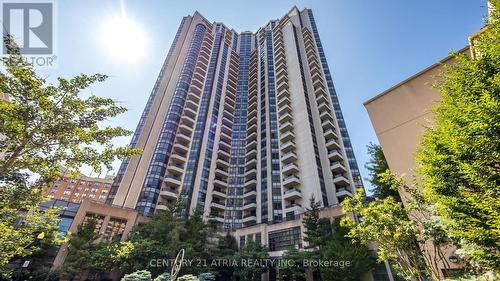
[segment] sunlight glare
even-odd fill
[[[105,22],[102,27],[102,41],[109,55],[121,61],[132,62],[136,62],[144,57],[146,48],[146,37],[143,31],[136,23],[124,16],[113,18]]]

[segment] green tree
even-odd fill
[[[435,117],[431,126],[427,127],[417,154],[417,160],[420,165],[418,172],[422,177],[423,188],[429,201],[436,202],[436,209],[447,232],[458,243],[463,253],[481,270],[500,270],[500,193],[500,29],[500,0],[491,1],[496,8],[492,13],[487,27],[474,39],[471,48],[475,55],[470,57],[460,53],[454,54],[455,63],[447,66],[437,86],[443,99],[434,109]]]
[[[337,266],[321,267],[320,270],[323,280],[340,281],[350,281],[361,280],[362,276],[374,268],[375,260],[367,246],[347,237],[350,229],[345,226],[340,224],[340,220],[336,218],[331,225],[332,230],[321,253],[321,258],[324,260],[350,262],[344,266],[341,265]]]
[[[12,184],[8,184],[0,188],[0,234],[0,267],[2,267],[14,258],[32,255],[41,249],[43,245],[50,245],[57,244],[63,241],[57,230],[57,224],[59,221],[58,210],[54,208],[44,211],[39,210],[39,204],[41,196],[41,190],[37,189],[20,188]]]
[[[0,95],[9,96],[9,101],[0,99],[0,195],[1,204],[0,232],[4,234],[0,239],[0,267],[14,258],[29,255],[38,248],[35,242],[37,233],[44,232],[47,238],[45,241],[56,242],[57,215],[55,208],[41,212],[37,206],[45,200],[40,189],[58,176],[63,165],[70,172],[76,172],[81,165],[88,164],[98,172],[103,164],[109,168],[116,157],[123,158],[138,153],[135,149],[124,147],[113,147],[112,140],[116,137],[128,135],[130,132],[120,127],[101,127],[102,123],[125,111],[123,107],[117,106],[113,100],[91,95],[87,98],[81,97],[81,92],[93,84],[105,80],[106,76],[101,74],[89,75],[82,74],[70,79],[58,78],[56,84],[48,84],[46,80],[37,75],[33,66],[20,54],[20,50],[10,36],[5,36],[4,44],[9,54],[0,59],[4,66],[4,70],[0,72]],[[29,183],[28,178],[33,175],[41,177],[36,184]]]
[[[398,191],[393,189],[389,186],[381,179],[381,175],[386,172],[389,171],[389,167],[383,152],[381,146],[373,143],[370,143],[367,147],[368,153],[371,157],[369,161],[365,164],[365,167],[369,172],[370,177],[369,180],[373,187],[372,191],[374,196],[378,198],[384,198],[390,196],[397,200],[401,200]]]
[[[284,278],[290,278],[293,280],[305,280],[306,269],[303,265],[303,261],[308,258],[308,253],[301,251],[294,247],[289,248],[291,249],[286,250],[282,257],[285,262],[281,264],[280,271]]]
[[[311,196],[310,201],[310,207],[308,207],[303,219],[303,224],[305,229],[304,233],[305,233],[304,241],[307,243],[306,248],[309,249],[318,249],[322,246],[321,240],[319,224],[319,215],[321,206],[320,202],[316,200],[314,196]]]
[[[218,238],[217,246],[215,248],[213,252],[213,258],[220,260],[229,260],[233,259],[235,255],[238,250],[237,240],[228,232],[225,235]],[[219,266],[215,266],[212,270],[216,271],[218,280],[232,280],[235,271],[231,268],[226,266],[221,265]]]
[[[256,261],[269,259],[268,251],[267,247],[261,245],[253,240],[250,239],[249,241],[246,241],[245,245],[238,251],[235,254],[234,259],[240,263],[235,272],[235,276],[239,277],[239,280],[245,280],[256,281],[261,280],[261,274],[267,271],[267,267],[257,265],[255,266],[246,266],[241,264],[241,261],[246,260],[251,260]]]
[[[68,256],[64,265],[61,271],[61,276],[64,278],[71,278],[85,275],[87,271],[93,269],[92,257],[97,247],[98,247],[94,242],[99,238],[99,234],[96,228],[97,224],[97,218],[93,217],[78,227],[77,233],[71,236],[68,243]]]
[[[416,242],[418,237],[418,229],[415,222],[410,219],[408,212],[403,206],[402,203],[397,201],[391,196],[381,199],[377,198],[371,202],[365,202],[363,191],[359,191],[353,198],[346,199],[342,204],[345,212],[351,212],[360,215],[361,219],[358,223],[347,217],[342,218],[342,224],[346,226],[350,229],[349,234],[350,237],[364,244],[372,242],[377,245],[378,257],[380,261],[394,261],[398,271],[406,280],[424,280],[426,268],[421,256],[420,250]]]

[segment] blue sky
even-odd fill
[[[58,68],[41,71],[50,79],[60,76],[68,77],[81,73],[103,73],[111,76],[104,84],[93,86],[89,91],[94,94],[113,98],[128,108],[128,112],[115,119],[112,123],[134,130],[150,92],[182,17],[197,10],[211,21],[222,22],[238,31],[254,31],[271,19],[280,18],[293,6],[312,9],[315,17],[356,155],[363,177],[368,177],[363,165],[370,159],[366,154],[366,144],[377,141],[368,116],[363,106],[363,102],[402,80],[444,57],[452,50],[458,50],[467,45],[467,37],[481,28],[486,12],[486,0],[416,0],[412,1],[390,0],[326,0],[292,1],[279,0],[255,1],[238,0],[226,1],[210,0],[154,1],[124,0],[127,16],[136,22],[146,34],[146,57],[133,64],[111,58],[103,45],[100,34],[103,22],[120,14],[120,0],[88,0],[84,1],[57,1],[57,20]],[[129,138],[122,138],[115,142],[120,145],[128,144]]]

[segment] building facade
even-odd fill
[[[413,185],[418,176],[415,172],[417,165],[415,158],[415,153],[420,143],[422,135],[425,131],[426,126],[432,124],[434,114],[431,109],[441,101],[439,90],[431,86],[437,83],[438,76],[444,71],[444,67],[454,63],[454,58],[449,56],[439,62],[434,64],[365,102],[364,105],[367,110],[379,142],[382,148],[390,170],[397,175],[403,175],[406,183],[409,187]],[[441,249],[446,257],[446,261],[441,261],[437,256],[433,246],[430,242],[426,247],[431,259],[437,262],[428,266],[435,267],[441,274],[440,278],[444,278],[463,267],[462,263],[451,262],[456,255],[452,246]],[[410,195],[400,189],[400,193],[403,203],[408,200]],[[469,55],[471,50],[467,47],[458,51]]]
[[[105,178],[95,177],[90,177],[82,174],[77,178],[73,178],[68,175],[63,174],[60,178],[50,183],[48,187],[45,188],[44,195],[54,199],[62,200],[74,203],[80,203],[85,200],[105,203],[110,191],[113,181],[113,176],[106,176]]]
[[[324,207],[337,206],[345,197],[353,195],[362,185],[361,179],[312,11],[294,8],[279,20],[272,20],[255,32],[237,32],[220,23],[211,23],[198,13],[185,17],[182,21],[139,122],[130,145],[144,150],[142,155],[125,160],[121,165],[110,192],[107,202],[112,205],[135,209],[142,215],[149,216],[175,202],[179,201],[186,216],[198,207],[203,208],[205,218],[213,220],[223,229],[237,229],[263,223],[272,224],[296,219],[308,206],[312,196]]]

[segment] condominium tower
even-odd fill
[[[205,218],[210,219],[226,229],[236,229],[261,223],[277,223],[296,218],[309,206],[309,200],[313,196],[325,207],[336,205],[363,186],[319,35],[311,10],[294,8],[280,20],[272,20],[255,32],[237,32],[221,23],[211,23],[198,13],[183,18],[134,134],[130,146],[143,149],[142,155],[125,160],[121,165],[110,192],[107,203],[134,209],[147,216],[166,209],[169,203],[180,202],[184,214],[190,214],[198,207],[203,208]]]

